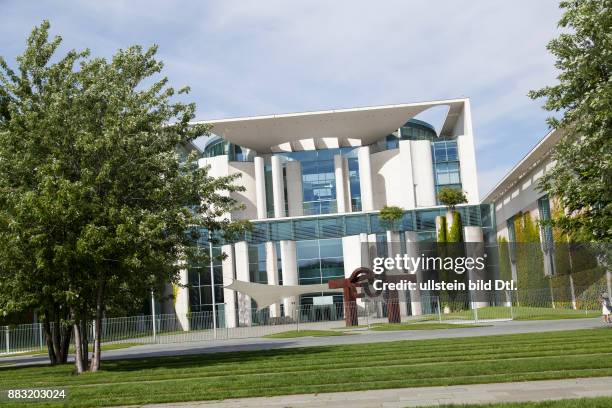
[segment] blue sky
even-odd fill
[[[545,48],[547,42],[558,34],[557,22],[561,14],[556,1],[546,0],[462,0],[386,1],[336,0],[284,1],[280,0],[236,1],[38,1],[0,0],[0,54],[13,65],[15,56],[22,51],[31,28],[45,19],[50,20],[52,33],[64,37],[62,50],[90,48],[94,55],[110,57],[116,49],[134,44],[159,45],[159,56],[165,63],[165,73],[174,87],[188,85],[193,89],[189,96],[198,106],[197,119],[203,119],[414,102],[467,96],[471,98],[481,197],[547,132],[546,112],[541,109],[542,101],[532,101],[526,95],[529,90],[555,83],[554,61]]]

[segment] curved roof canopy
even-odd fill
[[[449,109],[439,136],[452,136],[457,124],[463,126],[461,118],[467,99],[455,99],[427,102],[322,111],[212,120],[199,122],[213,125],[212,133],[220,136],[234,144],[262,153],[281,150],[306,150],[304,141],[313,141],[307,145],[313,146],[330,143],[325,141],[335,140],[338,146],[355,146],[371,144],[395,131],[416,115],[435,106],[448,105]]]

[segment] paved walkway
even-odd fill
[[[423,406],[434,406],[442,404],[467,404],[511,402],[539,401],[604,396],[612,396],[612,377],[523,382],[414,388],[316,394],[307,394],[272,397],[233,399],[217,401],[178,403],[146,405],[147,408],[185,408],[189,407],[210,408],[260,407],[273,408],[321,408],[325,407],[342,408],[373,408],[377,407],[392,408]]]

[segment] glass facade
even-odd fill
[[[331,159],[327,158],[324,160],[305,160],[301,162],[303,198],[303,211],[304,215],[326,214],[336,212],[336,186],[334,168],[333,155]]]
[[[551,250],[554,244],[553,231],[551,225],[540,224],[541,233],[542,237],[542,243],[544,251],[547,252]],[[539,214],[540,220],[545,221],[551,221],[551,212],[550,201],[547,195],[538,200],[538,204]]]
[[[299,284],[319,284],[326,283],[329,279],[340,278],[344,277],[342,243],[342,239],[320,239],[318,240],[305,240],[296,242],[296,253],[297,259]]]
[[[440,189],[445,187],[450,188],[461,189],[462,187],[460,173],[460,167],[456,140],[451,140],[447,141],[437,141],[432,143],[432,155],[434,171],[436,195]]]
[[[266,265],[266,252],[265,243],[260,243],[262,244],[250,245],[248,248],[249,272],[249,278],[250,282],[266,284],[268,283]]]
[[[212,312],[212,299],[210,265],[208,262],[204,263],[190,262],[188,270],[188,281],[190,286],[189,291],[190,306],[192,312]],[[213,248],[213,267],[215,294],[215,304],[219,305],[224,303],[223,286],[223,277],[221,261],[221,247],[217,246]],[[208,247],[203,247],[202,250],[208,250]]]
[[[303,215],[313,215],[328,214],[337,212],[337,195],[334,164],[334,156],[340,155],[348,160],[348,176],[351,192],[351,203],[354,211],[359,211],[361,207],[358,164],[355,148],[335,148],[328,149],[291,152],[274,154],[281,157],[284,163],[284,171],[286,171],[286,161],[300,161],[303,207]],[[287,204],[287,194],[285,194],[286,206]],[[284,177],[285,182],[288,177]]]
[[[212,136],[204,147],[203,157],[213,157],[223,155],[228,155],[230,161],[253,161],[249,156],[249,150],[233,144],[217,136]]]
[[[404,140],[433,140],[438,136],[435,130],[429,123],[416,119],[410,119],[405,125],[400,128],[400,138]]]
[[[246,233],[244,237],[237,237],[237,240],[243,240],[254,243],[283,240],[297,240],[335,238],[362,233],[381,233],[387,231],[380,222],[378,213],[372,214],[359,214],[331,215],[315,217],[297,217],[287,220],[265,220],[252,222],[252,230]],[[435,233],[435,217],[447,213],[445,208],[429,209],[406,211],[399,226],[399,231],[415,231],[421,233]],[[493,228],[491,217],[482,218],[482,214],[489,212],[489,204],[460,206],[456,208],[460,214],[464,226],[481,226],[485,230]],[[481,211],[482,206],[487,207]]]
[[[359,173],[359,166],[357,157],[352,156],[347,158],[349,175],[348,174],[349,181],[351,201],[351,206],[352,212],[362,211],[361,197]]]
[[[415,119],[412,119],[407,122],[399,129],[386,137],[375,144],[375,151],[391,150],[399,148],[399,140],[426,140],[433,141],[442,139],[438,137],[436,131],[429,123]]]

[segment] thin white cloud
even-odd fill
[[[190,97],[197,102],[199,119],[406,102],[467,96],[471,97],[479,164],[481,193],[487,192],[499,167],[510,168],[545,131],[544,114],[539,107],[541,103],[528,100],[525,93],[554,81],[553,61],[544,46],[557,34],[556,23],[560,15],[556,0],[500,2],[467,0],[374,1],[369,0],[311,1],[221,1],[201,2],[179,1],[108,1],[24,2],[4,1],[0,24],[0,53],[12,57],[22,48],[28,31],[45,17],[51,20],[53,32],[63,34],[66,48],[92,48],[94,53],[109,56],[118,48],[124,48],[134,43],[160,45],[160,56],[166,63],[166,74],[176,86],[191,85]]]

